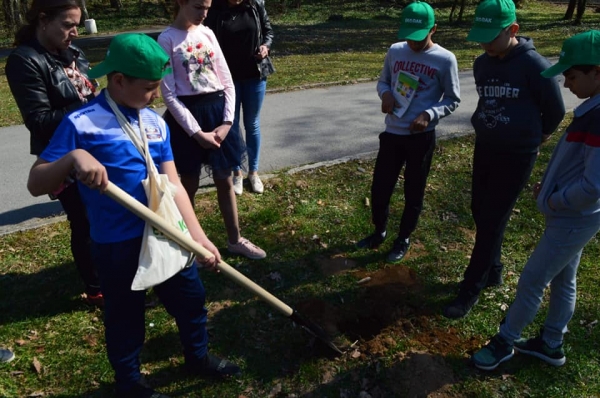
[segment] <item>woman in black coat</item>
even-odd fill
[[[76,36],[81,17],[81,11],[77,0],[34,0],[26,15],[27,24],[18,31],[15,37],[16,49],[12,51],[8,58],[5,70],[9,85],[30,135],[30,153],[39,156],[48,144],[55,130],[65,115],[95,97],[95,86],[87,77],[89,63],[85,58],[83,52],[71,43]],[[85,285],[85,298],[90,304],[102,306],[103,300],[97,276],[90,252],[90,229],[88,219],[74,179],[68,179],[50,196],[59,200],[69,220],[71,231],[71,250],[79,273]]]
[[[268,57],[274,36],[272,27],[265,9],[264,0],[214,0],[206,18],[204,24],[213,30],[220,44],[233,78],[236,94],[236,104],[235,119],[231,130],[236,134],[240,127],[240,109],[243,108],[244,125],[248,158],[248,178],[253,191],[257,193],[263,193],[264,187],[258,175],[261,136],[260,131],[260,112],[266,91],[266,84],[267,76],[274,71]],[[236,194],[242,194],[243,188],[242,182],[243,178],[239,167],[234,169],[233,183]]]

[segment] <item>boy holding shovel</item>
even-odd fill
[[[36,197],[50,192],[74,169],[76,173],[81,193],[91,223],[92,250],[105,300],[105,332],[108,358],[115,372],[117,397],[165,397],[146,385],[141,376],[139,356],[145,337],[145,291],[132,291],[130,287],[137,269],[145,222],[108,197],[101,194],[109,180],[141,202],[148,203],[142,182],[147,173],[146,161],[122,128],[107,101],[111,98],[137,133],[147,135],[150,155],[161,173],[165,174],[178,189],[174,200],[193,238],[215,256],[203,261],[203,266],[214,268],[220,260],[220,254],[200,226],[187,195],[178,178],[169,141],[169,131],[164,121],[146,106],[159,96],[158,89],[162,78],[171,71],[167,67],[170,58],[153,39],[144,34],[121,34],[112,40],[105,60],[90,71],[90,79],[108,75],[107,88],[95,99],[82,108],[66,117],[57,129],[50,143],[33,166],[29,174],[28,189]],[[239,374],[241,369],[237,365],[208,353],[206,325],[205,290],[198,276],[197,266],[194,264],[154,288],[166,309],[176,319],[187,368],[194,374],[201,376],[220,377]]]

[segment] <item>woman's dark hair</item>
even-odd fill
[[[572,66],[564,72],[563,73],[563,74],[567,72],[569,70],[576,70],[581,72],[585,74],[589,73],[591,71],[596,68],[596,65],[576,65]]]
[[[31,5],[25,16],[26,24],[19,29],[15,35],[14,45],[16,46],[28,42],[34,38],[36,30],[41,19],[53,20],[63,12],[71,9],[80,8],[79,1],[77,0],[33,0]]]

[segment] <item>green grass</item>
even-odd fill
[[[600,254],[597,238],[587,245],[579,268],[577,309],[566,337],[567,364],[556,369],[537,360],[518,356],[493,372],[478,372],[465,359],[495,333],[504,313],[501,304],[511,304],[518,276],[543,229],[543,219],[537,211],[528,186],[519,199],[506,232],[503,250],[506,285],[486,291],[467,319],[451,321],[439,316],[443,305],[451,299],[472,250],[474,227],[469,208],[473,137],[440,141],[434,158],[424,208],[408,257],[401,265],[389,266],[382,260],[392,241],[388,240],[379,252],[355,250],[352,243],[371,231],[370,210],[366,205],[374,161],[368,158],[291,174],[283,171],[266,181],[265,195],[245,194],[238,198],[242,232],[267,250],[267,260],[249,261],[225,255],[225,260],[288,304],[301,310],[309,298],[332,310],[328,317],[315,310],[303,313],[325,327],[334,317],[343,317],[349,324],[338,323],[337,342],[354,343],[360,355],[335,358],[318,346],[312,346],[311,338],[280,314],[220,274],[201,273],[207,290],[211,351],[239,362],[245,373],[241,379],[219,383],[186,377],[181,368],[183,360],[174,322],[159,305],[146,311],[147,341],[141,356],[147,379],[160,390],[174,397],[356,397],[364,390],[375,396],[423,396],[436,393],[438,397],[591,397],[600,395],[599,331],[593,322],[599,318],[597,298],[600,294],[597,259]],[[67,224],[62,223],[0,237],[0,345],[12,347],[18,358],[8,365],[0,365],[0,396],[111,397],[113,375],[105,353],[101,310],[90,310],[80,299],[81,286],[70,256]],[[221,248],[225,246],[225,234],[213,191],[196,196],[199,219],[210,237]],[[357,286],[356,281],[366,276],[376,279],[395,270],[414,272],[416,285],[402,287],[391,280]],[[557,138],[543,146],[531,183],[538,181]],[[402,208],[402,189],[400,183],[392,200],[390,226],[397,226]],[[535,322],[525,330],[525,335],[535,334],[548,307],[545,301]],[[353,266],[338,273],[324,272],[335,262]],[[34,369],[34,360],[42,364],[39,373]]]
[[[396,40],[400,10],[400,6],[385,1],[369,0],[306,0],[298,7],[289,6],[289,2],[267,2],[275,34],[272,56],[277,72],[269,78],[268,90],[288,90],[326,83],[343,84],[378,78],[387,48]],[[558,56],[563,39],[587,29],[598,29],[600,25],[600,16],[590,8],[585,15],[582,25],[574,26],[568,21],[562,21],[566,5],[529,1],[517,12],[522,34],[532,37],[538,51],[545,56]],[[171,22],[170,14],[165,11],[162,1],[143,1],[144,9],[140,16],[137,0],[124,0],[124,8],[119,14],[99,1],[88,1],[88,9],[102,33],[163,26]],[[456,54],[460,69],[470,69],[474,58],[482,52],[478,46],[465,40],[473,16],[474,6],[468,6],[464,15],[464,22],[451,24],[447,21],[451,6],[445,2],[433,2],[438,25],[434,40]],[[0,59],[0,127],[22,123],[21,117],[8,88],[4,74],[5,59]],[[104,56],[106,48],[84,48],[91,63],[98,63]],[[8,46],[10,42],[9,34],[0,32],[0,45]],[[163,105],[159,100],[155,106]]]

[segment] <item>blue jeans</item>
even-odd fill
[[[505,320],[500,327],[500,334],[506,341],[513,341],[519,338],[523,329],[532,322],[540,307],[545,288],[549,285],[551,289],[548,313],[545,319],[543,340],[553,346],[561,344],[563,340],[563,336],[567,331],[567,325],[574,313],[576,298],[576,274],[583,248],[587,243],[598,231],[600,226],[596,224],[570,228],[566,227],[549,226],[547,221],[546,229],[541,239],[524,268],[519,280],[515,300],[508,310]]]
[[[145,338],[145,291],[131,291],[131,284],[137,270],[142,238],[107,244],[92,243],[92,252],[98,271],[105,303],[104,314],[105,335],[108,358],[115,372],[116,389],[125,395],[141,378],[139,357]],[[205,356],[207,352],[207,335],[206,328],[207,312],[205,308],[205,292],[195,264],[161,284],[153,288],[169,314],[175,318],[177,324],[186,362],[193,362]]]
[[[235,118],[231,128],[232,132],[239,134],[240,124],[240,110],[243,109],[243,119],[248,159],[249,172],[254,172],[258,171],[259,163],[261,138],[260,131],[260,113],[266,90],[266,79],[261,79],[257,78],[237,81],[234,81],[236,97]],[[239,164],[234,170],[240,170]]]

